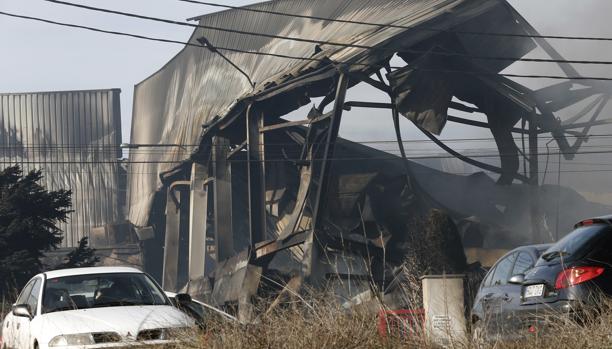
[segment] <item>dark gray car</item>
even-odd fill
[[[521,285],[510,279],[514,276],[523,277],[535,264],[541,254],[549,248],[551,244],[541,244],[519,247],[509,252],[499,259],[489,271],[483,280],[473,303],[472,316],[472,326],[475,336],[489,339],[506,338],[512,334],[519,321],[515,316],[521,305]]]
[[[558,318],[562,315],[579,320],[590,309],[597,308],[602,297],[612,297],[612,215],[585,220],[578,223],[573,231],[556,243],[541,255],[535,266],[524,277],[522,288],[522,295],[521,316],[524,320],[523,334],[528,327],[531,331],[539,331],[545,328],[547,323],[546,316],[531,317],[532,314],[547,315]]]

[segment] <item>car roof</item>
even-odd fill
[[[514,252],[527,250],[531,250],[542,251],[547,249],[554,244],[550,243],[547,243],[545,244],[537,244],[520,246],[508,252],[507,254]]]
[[[552,243],[547,243],[545,244],[541,244],[525,245],[517,247],[509,251],[499,258],[496,261],[493,266],[497,265],[497,263],[508,256],[516,252],[524,251],[527,252],[532,252],[535,256],[538,259],[539,255],[553,245]]]
[[[552,243],[547,243],[545,244],[540,244],[532,245],[528,246],[531,247],[537,250],[538,251],[542,251],[546,250],[554,244]]]
[[[601,215],[603,216],[592,217],[584,219],[581,220],[574,225],[574,228],[584,225],[585,222],[589,222],[588,226],[589,225],[594,224],[607,224],[612,225],[612,215]]]
[[[592,219],[600,219],[605,220],[612,221],[612,214],[610,215],[606,215],[595,217],[590,218]],[[584,221],[583,219],[582,221]]]
[[[142,273],[142,271],[132,267],[87,267],[83,268],[74,268],[50,271],[42,273],[48,278],[52,278],[69,276],[84,275],[97,274],[120,273]]]

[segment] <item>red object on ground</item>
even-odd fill
[[[387,337],[388,335],[397,336],[403,338],[411,338],[414,334],[423,332],[425,320],[425,313],[423,308],[417,309],[387,310],[381,310],[378,315],[378,332],[381,337]]]

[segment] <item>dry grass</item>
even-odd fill
[[[438,348],[422,334],[417,334],[410,339],[382,338],[377,333],[377,317],[362,309],[348,311],[331,302],[321,299],[313,299],[307,304],[302,300],[262,316],[256,324],[246,325],[215,321],[207,324],[207,329],[186,336],[180,347],[185,348],[246,348],[250,349],[269,348]],[[484,348],[507,349],[530,348],[553,348],[557,349],[572,348],[612,348],[612,302],[608,301],[603,307],[599,316],[589,318],[586,324],[566,321],[564,317],[549,319],[550,330],[547,335],[526,335],[522,341],[488,343],[484,346],[473,343],[452,343],[449,347],[459,349]]]
[[[263,311],[270,303],[261,301],[260,316],[255,323],[246,325],[215,319],[206,324],[206,329],[183,334],[179,348],[246,348],[251,349],[270,348],[437,348],[421,332],[408,339],[393,337],[381,338],[377,330],[378,320],[376,315],[364,308],[346,310],[328,297],[319,296],[306,299],[295,299],[267,313]],[[559,316],[548,320],[548,334],[526,334],[522,341],[488,343],[484,346],[473,343],[452,343],[450,347],[454,349],[491,348],[497,349],[544,348],[564,349],[568,348],[612,348],[612,300],[602,301],[598,316],[589,316],[584,323],[567,321],[565,317]],[[3,315],[10,310],[10,303],[4,302]],[[417,280],[409,280],[415,284]],[[410,300],[419,301],[415,297]]]
[[[10,295],[12,296],[0,295],[0,322],[2,321],[7,314],[11,311],[13,302],[16,298],[16,296]],[[14,292],[12,292],[12,294],[17,294]]]
[[[0,300],[0,320],[1,322],[11,309],[11,303],[7,302],[1,302]]]
[[[558,316],[546,319],[546,323],[548,330],[542,335],[534,334],[527,336],[524,341],[509,343],[496,343],[496,348],[505,349],[532,348],[612,348],[612,300],[608,299],[601,302],[601,305],[597,311],[589,312],[578,322],[569,320],[564,316]]]
[[[348,310],[337,303],[332,295],[324,295],[305,292],[308,296],[295,295],[285,303],[271,311],[266,311],[271,301],[257,300],[258,308],[254,313],[261,314],[252,324],[246,325],[224,321],[214,320],[206,324],[207,329],[184,335],[188,340],[183,341],[180,347],[189,348],[234,348],[239,349],[282,348],[439,348],[420,331],[409,338],[401,338],[390,336],[383,338],[378,334],[378,317],[374,310],[385,308],[380,298],[374,297],[374,305],[355,307]],[[452,343],[447,347],[457,349],[495,348],[493,349],[544,348],[564,349],[569,348],[612,348],[612,300],[608,299],[602,302],[598,316],[591,316],[584,324],[568,321],[561,315],[547,319],[549,328],[548,335],[525,333],[524,339],[520,341],[487,343],[482,344],[471,341],[471,334],[467,343]],[[422,308],[421,279],[415,276],[427,274],[430,270],[427,256],[415,253],[412,258],[407,258],[401,268],[399,287],[402,302],[408,308]]]
[[[247,348],[251,349],[266,348],[356,348],[360,347],[375,348],[389,347],[377,334],[376,326],[377,322],[376,316],[368,312],[359,310],[349,312],[334,303],[319,299],[310,301],[305,305],[303,300],[293,304],[287,304],[261,316],[255,324],[247,325],[217,321],[207,324],[207,329],[197,334],[196,339],[184,343],[184,347],[201,348]]]

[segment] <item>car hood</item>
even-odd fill
[[[186,327],[194,326],[194,321],[186,315],[172,306],[164,305],[154,306],[132,306],[108,307],[63,311],[41,315],[37,325],[41,336],[40,340],[46,343],[55,336],[63,334],[91,333],[104,332],[117,332],[122,338],[135,339],[139,331],[146,329]]]

